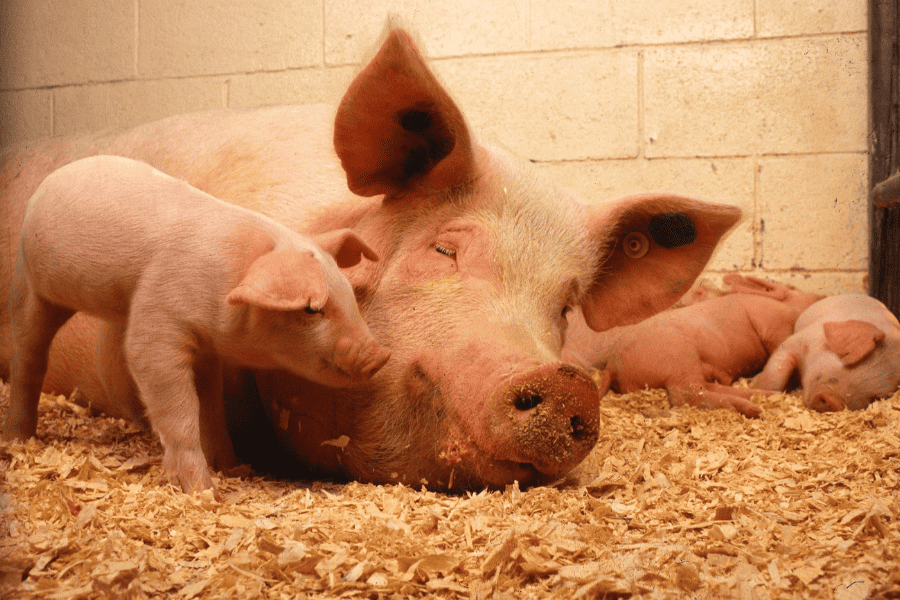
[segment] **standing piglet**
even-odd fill
[[[658,314],[636,324],[617,328],[601,333],[588,332],[582,327],[569,332],[573,338],[570,348],[578,346],[592,351],[572,352],[572,360],[606,370],[610,378],[610,389],[625,394],[647,388],[665,388],[671,404],[711,408],[730,408],[748,416],[759,416],[760,410],[749,398],[756,391],[730,387],[736,378],[757,372],[780,343],[791,335],[795,321],[804,309],[822,297],[805,293],[790,286],[775,284],[760,279],[731,274],[723,279],[732,292],[704,299],[699,295],[687,306]]]
[[[820,412],[863,409],[875,399],[892,394],[900,384],[900,324],[894,315],[879,301],[863,294],[841,294],[823,299],[809,307],[797,320],[793,334],[774,352],[763,370],[753,381],[753,387],[771,390],[786,390],[793,374],[799,371],[805,406]]]
[[[232,467],[236,459],[225,429],[221,376],[223,361],[256,369],[284,369],[329,386],[344,386],[370,378],[388,360],[389,352],[376,343],[359,312],[351,286],[338,268],[357,264],[363,256],[374,261],[378,256],[350,230],[336,230],[311,240],[258,213],[225,203],[140,161],[114,156],[98,156],[73,162],[47,177],[27,205],[16,269],[11,286],[11,307],[14,348],[11,372],[11,404],[4,437],[24,439],[36,433],[38,403],[52,337],[75,312],[82,311],[108,320],[107,345],[128,371],[164,448],[163,466],[170,480],[187,491],[214,487],[206,463],[216,468]]]

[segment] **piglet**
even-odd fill
[[[592,348],[591,352],[582,353],[581,358],[597,368],[606,369],[610,377],[610,389],[621,394],[647,388],[666,388],[671,404],[713,408],[730,408],[748,416],[758,416],[761,410],[749,399],[755,391],[729,386],[736,378],[757,372],[780,343],[791,335],[795,321],[802,311],[822,297],[799,291],[792,287],[738,275],[730,275],[723,278],[732,291],[692,297],[691,304],[656,315],[636,324],[593,335],[594,344],[586,344],[584,340],[572,342],[580,348]],[[587,335],[582,327],[572,333],[577,337]]]
[[[884,304],[864,294],[840,294],[823,299],[806,309],[797,320],[793,334],[773,353],[762,372],[753,381],[753,387],[769,390],[786,390],[793,374],[799,371],[805,406],[819,412],[862,409],[875,399],[892,394],[900,384],[900,323]]]
[[[350,230],[337,230],[311,240],[258,213],[226,203],[138,161],[114,156],[96,156],[65,165],[46,178],[27,205],[11,292],[13,349],[10,410],[4,437],[24,439],[36,433],[38,399],[47,367],[49,347],[56,332],[75,312],[82,311],[112,322],[126,367],[164,448],[163,466],[170,480],[186,491],[213,488],[207,464],[221,470],[237,462],[225,426],[222,392],[223,361],[240,367],[287,370],[325,385],[346,386],[372,377],[387,361],[390,353],[375,341],[359,312],[351,285],[338,269],[358,264],[363,256],[375,262],[378,255]]]

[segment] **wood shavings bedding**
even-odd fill
[[[0,598],[217,598],[658,598],[663,599],[900,598],[900,393],[858,412],[819,414],[807,411],[795,394],[761,398],[762,419],[750,420],[732,412],[668,408],[663,391],[646,391],[603,398],[601,438],[588,459],[556,486],[451,495],[409,487],[228,477],[216,478],[223,501],[217,504],[209,493],[188,496],[164,483],[158,443],[151,434],[123,421],[96,416],[61,397],[41,397],[39,440],[0,446]],[[5,385],[0,392],[0,405],[8,402]]]

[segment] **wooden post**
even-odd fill
[[[880,204],[891,199],[894,181],[886,182],[900,170],[900,47],[897,42],[900,31],[900,0],[869,0],[870,46],[870,102],[873,128],[870,163],[870,188],[873,193],[869,208],[870,235],[869,240],[869,294],[885,303],[895,315],[900,315],[900,203],[894,202],[884,207],[876,206],[875,199]]]

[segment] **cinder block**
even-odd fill
[[[754,162],[750,159],[666,159],[662,160],[618,160],[541,164],[540,168],[560,184],[576,192],[585,200],[596,201],[651,191],[668,191],[679,195],[738,206],[743,210],[743,219],[719,246],[708,267],[713,270],[731,270],[752,268],[754,252],[753,232],[754,214]]]
[[[536,49],[606,47],[620,45],[672,43],[709,40],[719,40],[752,37],[754,28],[753,0],[657,0],[650,5],[644,0],[622,0],[602,2],[595,0],[532,0],[531,48]]]
[[[325,0],[325,60],[328,65],[357,64],[375,48],[389,13],[399,15],[402,24],[420,38],[423,51],[431,58],[477,54],[491,54],[528,50],[529,12],[529,0],[511,0],[503,2],[477,2],[470,0],[435,0],[424,4],[419,0],[372,0],[364,2],[348,2],[344,0]]]
[[[705,156],[864,151],[867,146],[867,81],[868,65],[865,34],[835,37],[774,40],[649,49],[645,53],[645,152],[647,156]]]
[[[134,76],[135,3],[118,0],[69,0],[62,2],[7,0],[0,3],[0,89],[16,89],[124,79]]]
[[[337,105],[340,101],[357,71],[357,67],[341,67],[337,68],[319,68],[234,76],[229,78],[228,106],[241,108],[270,105],[323,103]]]
[[[760,160],[759,172],[759,197],[764,223],[762,238],[762,268],[767,269],[827,270],[867,270],[868,249],[867,193],[868,165],[866,153],[773,157]]]
[[[637,52],[629,50],[608,50],[599,52],[488,57],[437,61],[434,66],[470,122],[483,139],[496,141],[524,157],[537,160],[552,160],[635,157],[638,151]]]
[[[53,132],[52,93],[48,90],[27,90],[15,92],[0,92],[0,146],[6,146],[16,143],[51,136]]]
[[[195,0],[191,2],[173,2],[169,0],[140,0],[138,68],[141,77],[183,76],[281,70],[322,64],[322,42],[323,30],[321,5],[317,2],[299,2],[295,0],[249,0],[242,2],[221,2],[214,0]]]
[[[867,2],[859,0],[757,0],[758,22],[758,35],[762,37],[864,31],[868,28]]]
[[[55,135],[62,135],[111,129],[121,129],[172,115],[225,107],[224,79],[220,78],[185,79],[131,82],[67,88],[55,90]]]

